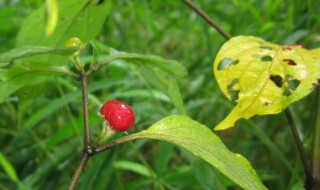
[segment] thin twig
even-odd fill
[[[88,151],[88,150],[90,151],[91,150],[90,143],[90,139],[89,122],[88,105],[88,100],[87,83],[87,77],[85,73],[83,73],[85,72],[81,73],[81,77],[82,93],[83,112],[84,122],[84,149]]]
[[[303,145],[299,136],[296,124],[295,123],[291,112],[289,108],[288,107],[285,111],[285,113],[287,117],[289,124],[291,130],[296,144],[298,149],[299,154],[304,168],[305,174],[307,179],[305,180],[307,181],[309,180],[311,176],[310,177],[311,171],[309,161],[308,162],[307,156],[303,147]]]
[[[90,155],[89,154],[85,152],[82,156],[81,160],[77,168],[77,169],[74,174],[69,187],[68,190],[73,190],[75,188],[78,181],[87,162],[90,157]]]
[[[312,171],[312,175],[313,179],[312,183],[314,187],[314,189],[319,189],[320,187],[320,176],[319,172],[320,152],[320,88],[319,88],[316,95],[317,97],[317,110],[315,127],[314,132],[313,148],[312,157],[311,167]]]
[[[221,28],[223,27],[221,27],[207,14],[200,8],[192,2],[189,0],[183,0],[185,3],[186,4],[200,16],[208,23],[212,26],[222,35],[227,39],[229,40],[232,36],[228,33]]]

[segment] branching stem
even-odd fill
[[[82,90],[82,99],[83,107],[84,127],[84,147],[82,157],[77,169],[74,174],[69,187],[68,190],[73,190],[75,187],[79,179],[86,164],[88,160],[92,154],[92,148],[90,144],[90,139],[89,122],[88,103],[88,99],[87,82],[87,78],[86,73],[82,71],[80,75],[81,84]]]
[[[81,160],[76,171],[75,172],[71,181],[71,183],[68,189],[69,190],[74,190],[82,172],[87,162],[90,157],[90,155],[88,153],[84,152],[82,156]]]

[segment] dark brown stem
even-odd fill
[[[222,35],[227,39],[229,40],[232,36],[221,28],[213,19],[200,8],[192,2],[189,0],[183,0],[185,4],[186,4],[194,11],[200,16],[208,23],[212,26]]]
[[[309,184],[309,181],[312,180],[311,170],[309,162],[307,158],[307,156],[303,147],[303,145],[299,136],[299,134],[291,112],[289,108],[288,107],[285,111],[289,124],[291,130],[297,147],[303,165],[306,178],[306,185]]]
[[[74,174],[69,187],[68,190],[72,190],[75,189],[77,183],[87,162],[90,157],[90,156],[87,152],[83,153],[82,157],[77,169]]]
[[[83,107],[84,127],[84,148],[81,160],[79,164],[77,169],[74,174],[69,187],[68,190],[72,190],[76,187],[77,182],[80,177],[85,166],[88,160],[92,154],[92,148],[90,144],[90,140],[89,121],[88,104],[88,100],[87,81],[87,77],[84,71],[80,75],[81,84],[82,90],[82,99]]]
[[[312,190],[320,189],[320,176],[319,172],[320,152],[320,89],[318,89],[317,92],[316,97],[317,95],[317,107],[316,111],[317,111],[316,115],[316,119],[314,132],[313,149],[311,166],[312,174],[312,179],[311,184]]]
[[[81,77],[82,93],[83,112],[84,122],[84,149],[89,151],[89,152],[91,151],[90,140],[89,122],[88,105],[88,100],[87,83],[87,77],[85,73],[83,73],[85,72],[81,73]]]

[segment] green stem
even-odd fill
[[[320,152],[320,89],[318,89],[317,92],[316,97],[317,95],[317,107],[316,120],[314,132],[313,148],[312,157],[311,167],[312,177],[313,180],[312,183],[314,187],[314,189],[320,189],[320,176],[319,172]]]

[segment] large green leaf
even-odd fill
[[[265,40],[255,37],[239,36],[233,38],[223,45],[218,54],[214,62],[214,73],[221,90],[228,98],[236,100],[237,104],[229,115],[220,123],[216,126],[215,130],[220,130],[233,127],[235,122],[242,118],[247,119],[255,115],[275,114],[283,111],[290,104],[310,94],[319,83],[320,75],[320,59],[319,48],[314,50],[307,50],[295,45],[282,46],[264,41]]]
[[[111,1],[105,1],[102,3],[98,4],[91,0],[57,0],[58,18],[55,28],[51,35],[46,34],[47,22],[47,10],[45,4],[28,17],[24,22],[19,32],[17,39],[17,47],[28,45],[31,45],[55,47],[63,47],[67,39],[75,36],[86,42],[94,38],[99,34],[107,15],[109,14],[111,7]],[[68,59],[63,59],[53,58],[49,56],[43,56],[40,58],[30,58],[29,61],[45,62],[55,64],[64,64],[68,63]]]
[[[207,127],[185,116],[170,116],[163,119],[156,123],[146,130],[124,137],[127,140],[146,138],[167,141],[185,148],[209,163],[211,165],[215,167],[224,174],[244,189],[253,190],[262,190],[267,188],[260,181],[250,163],[243,157],[241,155],[230,152],[220,139]]]

